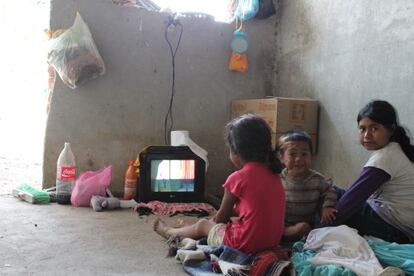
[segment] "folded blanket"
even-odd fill
[[[285,248],[277,247],[272,249],[266,250],[255,255],[255,259],[252,265],[250,270],[249,275],[255,276],[268,275],[281,275],[285,271],[289,270],[290,263],[289,259],[291,250]]]

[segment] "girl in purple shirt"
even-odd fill
[[[411,203],[414,193],[414,148],[403,127],[398,124],[396,112],[392,105],[385,101],[376,100],[369,103],[359,112],[357,119],[359,130],[359,139],[362,146],[373,154],[365,165],[358,179],[344,193],[339,200],[336,207],[337,211],[336,218],[333,225],[345,224],[358,230],[360,235],[371,235],[391,242],[406,243],[414,240],[414,208]]]

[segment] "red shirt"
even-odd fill
[[[227,224],[224,239],[224,244],[231,247],[246,253],[256,253],[268,248],[279,245],[284,229],[285,199],[285,193],[279,175],[275,174],[268,168],[267,164],[254,162],[249,162],[243,166],[243,168],[231,174],[227,179],[223,187],[229,191],[239,199],[233,208],[240,217],[235,221]]]

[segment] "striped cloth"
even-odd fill
[[[287,174],[287,169],[285,168],[281,174],[282,182],[285,189],[286,197],[286,208],[285,221],[286,227],[300,222],[306,222],[312,225],[314,225],[315,215],[321,214],[322,208],[329,207],[335,207],[336,203],[336,193],[333,187],[332,181],[328,179],[318,172],[310,170],[311,174],[305,179],[299,182],[288,179]]]
[[[197,211],[202,212],[202,214],[206,214],[206,216],[210,215],[215,214],[216,210],[213,206],[207,203],[171,203],[156,201],[151,201],[147,203],[139,203],[133,207],[134,211],[138,212],[140,208],[145,208],[149,210],[156,215],[169,215],[171,216],[180,213],[192,212]]]

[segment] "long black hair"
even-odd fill
[[[243,162],[259,162],[268,164],[270,169],[275,173],[280,173],[281,169],[280,161],[276,157],[275,151],[272,149],[271,136],[271,131],[267,123],[262,117],[248,113],[240,116],[234,119],[227,124],[225,130],[225,139],[230,150],[234,153],[240,156]]]
[[[360,111],[357,118],[358,124],[362,118],[367,117],[376,122],[382,125],[389,130],[392,134],[390,141],[399,143],[403,151],[407,157],[411,162],[414,162],[414,146],[411,144],[410,139],[406,132],[404,128],[398,124],[398,118],[397,113],[395,109],[391,104],[386,101],[379,100],[375,100],[370,102],[364,107]]]

